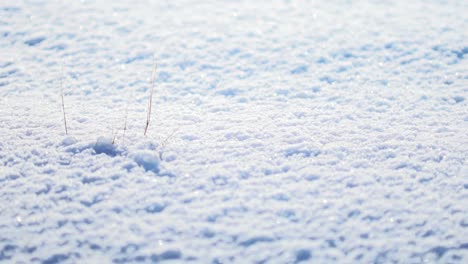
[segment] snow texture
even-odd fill
[[[102,136],[98,138],[93,148],[96,154],[106,154],[110,156],[115,156],[117,153],[116,147],[114,143],[112,138],[108,138]]]
[[[468,2],[463,0],[323,1],[194,1],[112,1],[4,0],[0,2],[0,260],[9,263],[123,263],[131,262],[256,263],[468,263],[468,169],[466,163],[468,148]],[[146,138],[143,134],[146,122],[153,55],[158,64],[151,122]],[[60,94],[61,77],[69,136],[65,135]]]

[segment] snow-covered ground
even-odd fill
[[[0,263],[114,263],[162,261],[204,263],[418,263],[423,262],[468,263],[468,45],[468,1],[411,1],[227,1],[114,1],[2,0],[0,6]],[[151,123],[146,138],[144,132],[154,54],[158,66]],[[62,77],[69,136],[65,136],[59,84]],[[128,127],[123,138],[126,112]]]

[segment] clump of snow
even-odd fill
[[[311,254],[309,250],[305,249],[301,249],[296,252],[296,259],[295,263],[297,263],[309,260],[311,256]]]
[[[150,205],[146,207],[145,206],[145,210],[148,214],[149,213],[153,214],[162,212],[166,207],[168,205],[161,203],[154,203]]]
[[[116,147],[111,138],[101,136],[101,137],[98,138],[93,148],[97,155],[102,153],[106,154],[110,156],[114,156],[117,154],[117,150]]]
[[[78,141],[75,138],[67,136],[67,137],[62,140],[61,146],[67,147],[76,143]]]
[[[139,166],[143,168],[147,171],[151,171],[155,173],[159,173],[160,169],[160,163],[154,151],[144,150],[140,150],[132,154],[133,159]]]

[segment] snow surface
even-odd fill
[[[464,0],[416,1],[193,1],[112,1],[2,0],[0,6],[0,260],[9,263],[114,263],[137,262],[252,263],[375,263],[468,262],[468,169],[466,163],[468,148],[468,2]],[[154,53],[158,66],[152,119],[147,138],[143,136]],[[60,81],[62,75],[69,135],[65,135],[61,110]],[[126,112],[128,122],[125,139],[123,134]]]

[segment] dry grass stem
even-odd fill
[[[61,71],[60,85],[61,91],[61,100],[62,106],[63,118],[65,130],[67,137],[68,135],[68,131],[66,115],[65,108],[64,98],[63,87],[63,68],[62,66]]]
[[[150,122],[151,118],[152,108],[152,101],[154,90],[154,86],[156,75],[157,66],[156,61],[154,56],[153,59],[153,67],[151,79],[151,86],[149,99],[147,117],[146,124],[144,134],[146,136]]]

